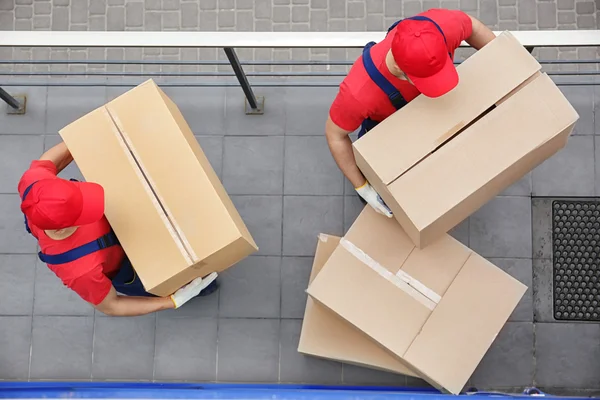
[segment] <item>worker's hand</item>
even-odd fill
[[[378,212],[390,218],[392,217],[392,213],[388,206],[384,202],[380,196],[367,180],[362,186],[355,189],[360,196],[372,207]]]
[[[171,295],[171,298],[176,308],[178,308],[193,298],[199,295],[202,290],[204,289],[217,278],[218,274],[214,272],[203,278],[197,278],[195,279],[187,285],[181,288]]]

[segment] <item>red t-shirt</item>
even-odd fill
[[[365,70],[361,56],[353,65],[347,76],[342,82],[338,93],[330,109],[330,116],[333,122],[344,130],[353,131],[359,128],[364,119],[370,118],[376,121],[382,121],[396,111],[386,94],[373,82]],[[427,16],[437,23],[445,34],[448,50],[452,56],[463,40],[467,39],[472,33],[472,22],[469,16],[463,12],[456,10],[432,9],[418,15]],[[411,101],[421,93],[416,88],[406,80],[400,79],[392,75],[385,63],[385,57],[390,49],[396,28],[394,28],[384,40],[371,47],[371,56],[375,65],[385,78],[396,87],[407,102]]]
[[[93,305],[97,305],[102,302],[109,292],[112,286],[111,279],[118,271],[124,256],[124,252],[120,245],[115,245],[88,255],[71,262],[64,264],[48,266],[62,281],[65,285],[76,292],[85,300]],[[108,233],[111,229],[107,220],[104,216],[100,221],[93,224],[81,226],[70,236],[63,240],[54,240],[48,237],[43,230],[29,223],[32,233],[38,240],[41,251],[46,254],[53,255],[62,253],[90,242]],[[21,197],[26,188],[34,182],[43,179],[58,179],[56,166],[49,160],[37,160],[32,162],[29,169],[24,174],[18,184],[18,190]]]

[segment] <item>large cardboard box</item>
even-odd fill
[[[106,216],[147,291],[160,296],[168,295],[195,278],[216,271],[222,271],[257,250],[255,243],[178,108],[153,81],[148,81],[63,128],[60,133],[86,180],[100,183],[105,189]]]
[[[415,244],[422,248],[435,241],[495,196],[566,145],[578,115],[557,87],[547,75],[540,72],[540,65],[510,33],[506,31],[457,67],[460,79],[457,88],[439,98],[418,97],[381,123],[369,133],[354,143],[354,153],[358,166],[394,213],[395,217]]]
[[[341,241],[307,290],[311,297],[361,331],[434,386],[456,394],[460,392],[527,289],[525,286],[447,234],[423,250],[417,248],[395,220],[380,215],[367,206]]]
[[[362,332],[322,305],[316,302],[308,296],[298,348],[299,352],[307,355],[335,360],[346,363],[412,376],[419,376],[400,360],[392,355]],[[320,234],[310,276],[309,283],[317,276],[339,243],[341,238],[335,236]]]

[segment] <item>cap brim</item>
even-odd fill
[[[427,77],[420,77],[412,76],[407,74],[408,77],[417,89],[425,96],[434,98],[439,97],[449,92],[457,86],[459,79],[458,74],[452,60],[448,57],[447,61],[441,70],[434,75]]]
[[[74,182],[81,193],[83,202],[82,211],[78,219],[75,221],[74,226],[80,226],[94,223],[100,220],[104,214],[104,191],[101,185],[95,183],[81,182]]]

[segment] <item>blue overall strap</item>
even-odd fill
[[[100,250],[119,244],[119,242],[112,229],[109,233],[95,240],[63,253],[54,255],[50,255],[40,252],[38,253],[40,260],[47,264],[56,265],[68,263]]]
[[[24,190],[23,195],[21,200],[23,201],[26,197],[32,188],[33,186],[37,181],[35,181],[31,184]],[[31,234],[31,230],[28,224],[27,218],[24,214],[24,223],[26,231]]]
[[[374,42],[370,42],[364,48],[362,56],[364,68],[371,79],[388,97],[393,106],[398,110],[408,103],[406,101],[402,96],[398,90],[390,83],[376,67],[373,61],[370,53],[370,49],[374,44]]]

